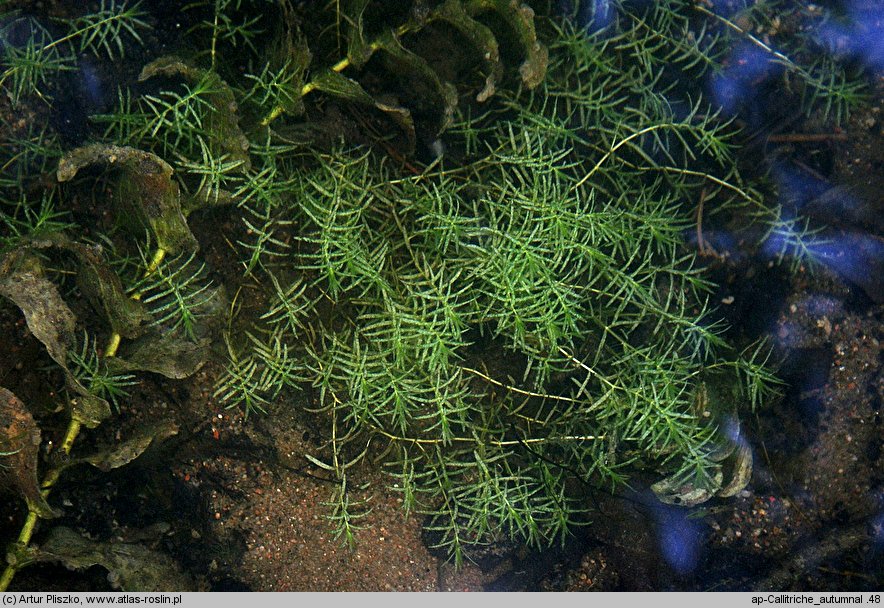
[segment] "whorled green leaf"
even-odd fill
[[[97,542],[85,538],[69,528],[60,526],[52,529],[47,538],[39,547],[31,551],[29,556],[30,562],[57,562],[72,570],[80,571],[98,565],[108,570],[108,581],[117,589],[124,591],[156,592],[195,591],[198,587],[191,578],[181,571],[176,562],[163,553],[151,550],[140,544],[116,542]]]
[[[110,415],[111,409],[106,400],[91,394],[76,378],[67,366],[67,351],[74,341],[75,316],[60,295],[56,286],[46,278],[41,261],[24,246],[6,254],[0,262],[0,295],[14,302],[22,311],[30,331],[46,348],[49,355],[63,369],[68,387],[77,395],[70,400],[71,414],[73,419],[90,428],[94,428]]]
[[[0,486],[12,486],[26,502],[29,509],[45,519],[58,516],[46,501],[42,494],[37,474],[41,433],[29,410],[17,396],[5,388],[0,387],[0,451],[6,454],[0,463]]]
[[[103,471],[107,471],[121,467],[136,459],[152,445],[156,444],[178,433],[178,427],[173,421],[161,420],[141,426],[131,437],[117,445],[110,446],[81,459],[81,462],[87,462]]]
[[[474,17],[484,12],[493,11],[505,22],[514,33],[522,49],[524,60],[519,70],[523,83],[529,88],[534,88],[544,81],[548,64],[548,51],[537,39],[534,21],[534,11],[528,5],[516,0],[464,0],[463,5],[466,12]]]
[[[133,338],[143,333],[144,325],[149,318],[149,314],[142,303],[133,299],[126,294],[119,277],[105,261],[98,246],[89,246],[72,240],[62,233],[53,233],[46,238],[32,239],[27,245],[37,248],[54,247],[71,253],[77,258],[78,264],[77,276],[79,288],[96,311],[107,320],[113,332],[127,338]]]
[[[238,105],[232,89],[217,73],[192,66],[175,56],[163,56],[144,66],[139,76],[139,83],[159,75],[169,77],[180,76],[192,83],[205,82],[211,92],[206,96],[214,111],[210,115],[207,127],[209,139],[214,150],[227,156],[227,161],[240,162],[240,170],[247,171],[250,166],[250,158],[248,153],[249,141],[239,126],[238,117]]]
[[[414,122],[408,109],[398,106],[382,103],[371,96],[358,82],[332,70],[327,70],[314,78],[312,82],[316,89],[338,98],[361,105],[375,108],[383,112],[388,116],[401,128],[407,139],[409,153],[414,149],[416,141]]]
[[[61,159],[57,172],[57,181],[62,182],[72,180],[80,169],[99,163],[121,169],[114,193],[114,202],[121,222],[133,216],[143,228],[147,228],[155,239],[157,246],[174,255],[186,251],[194,251],[199,247],[187,224],[181,209],[180,192],[178,185],[172,178],[173,168],[154,154],[128,147],[96,144],[74,149]]]

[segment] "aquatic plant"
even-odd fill
[[[51,134],[24,127],[4,149],[0,201],[4,205],[0,293],[15,303],[66,379],[68,427],[59,449],[69,455],[81,428],[103,423],[137,370],[184,378],[205,362],[223,304],[222,290],[210,284],[187,218],[202,208],[224,206],[243,224],[233,237],[244,273],[268,302],[257,318],[231,317],[224,333],[229,360],[214,395],[223,405],[271,414],[302,387],[315,388],[319,402],[302,412],[327,433],[321,450],[303,457],[334,482],[327,515],[336,536],[352,544],[367,508],[350,495],[363,460],[383,463],[407,511],[424,514],[438,545],[459,563],[473,546],[507,535],[538,546],[564,539],[572,526],[585,522],[585,488],[616,487],[638,470],[660,478],[652,488],[663,501],[691,505],[740,491],[752,471],[751,451],[739,430],[740,411],[762,404],[777,384],[762,344],[730,348],[708,307],[709,286],[683,236],[700,228],[700,212],[743,215],[749,227],[790,233],[785,252],[801,260],[803,234],[739,174],[737,129],[693,82],[725,71],[725,48],[744,38],[796,77],[809,104],[839,121],[858,98],[858,86],[841,72],[829,80],[750,34],[735,18],[675,0],[650,4],[612,3],[609,22],[590,28],[504,0],[397,3],[354,0],[314,6],[308,20],[288,1],[206,0],[187,4],[186,47],[143,65],[137,83],[120,82],[116,107],[92,118],[101,142],[65,152]],[[45,25],[17,14],[7,20],[4,68],[2,78],[15,104],[50,96],[53,78],[88,52],[119,63],[126,39],[137,41],[150,16],[141,6],[104,2],[99,13],[74,19],[56,40]],[[41,463],[39,453],[14,441],[13,479],[29,510],[0,587],[5,589],[17,569],[41,557],[29,543],[38,520],[55,514],[45,498],[67,465]],[[43,261],[50,255],[66,259],[98,319],[74,349],[76,318],[57,287],[66,280]],[[113,209],[117,222],[88,231],[89,243],[71,236],[73,192]],[[4,442],[40,434],[28,407],[10,393],[12,424]],[[50,306],[64,312],[46,328],[35,321],[34,306]],[[173,431],[159,426],[153,435],[133,439],[136,455]],[[79,460],[120,467],[131,459],[100,455]],[[52,171],[58,182],[46,185],[39,177]],[[95,336],[104,333],[108,344],[100,353]],[[67,531],[51,537],[67,544]]]
[[[146,28],[145,13],[140,7],[140,2],[130,3],[126,1],[102,0],[99,10],[73,19],[56,19],[55,23],[67,29],[62,36],[57,36],[44,24],[30,17],[13,13],[4,15],[4,24],[0,32],[0,37],[4,42],[4,69],[0,75],[0,86],[5,86],[13,104],[17,105],[25,96],[35,96],[49,103],[52,96],[47,87],[60,72],[75,70],[79,54],[89,54],[113,59],[124,56],[126,46],[130,41],[141,42],[139,30]]]
[[[111,407],[127,396],[126,388],[136,383],[133,371],[150,371],[177,379],[194,373],[207,359],[207,332],[195,330],[193,317],[184,315],[218,297],[217,290],[206,296],[207,287],[195,288],[193,278],[164,260],[165,253],[178,251],[185,242],[177,187],[160,158],[129,148],[95,145],[62,154],[56,138],[23,122],[6,124],[3,151],[4,178],[0,184],[3,232],[0,238],[0,296],[19,308],[33,336],[41,343],[63,378],[63,403],[56,408],[66,418],[64,435],[41,450],[41,412],[2,387],[2,447],[9,460],[3,471],[4,484],[14,489],[27,503],[27,513],[16,541],[9,546],[0,586],[5,591],[18,569],[39,561],[60,561],[75,569],[100,562],[132,589],[168,584],[174,574],[166,559],[145,550],[136,558],[120,562],[112,544],[90,543],[89,564],[82,561],[83,539],[77,534],[55,526],[38,549],[29,543],[40,521],[54,519],[59,513],[46,500],[67,467],[86,462],[105,471],[124,466],[154,444],[178,432],[173,424],[164,422],[146,427],[118,444],[87,454],[71,455],[80,431],[97,427],[111,417]],[[13,15],[4,27],[5,68],[0,79],[10,83],[10,101],[17,107],[27,98],[51,102],[52,70],[73,69],[79,53],[94,52],[115,61],[121,59],[125,33],[139,41],[137,28],[146,27],[137,6],[102,2],[100,12],[68,21],[69,34],[49,41],[47,29],[30,18]],[[93,190],[97,208],[114,209],[122,227],[126,222],[143,244],[160,243],[153,255],[139,266],[116,248],[124,231],[85,231],[72,221],[70,193],[57,184],[73,180],[80,169],[103,164],[110,165],[100,196]],[[14,44],[22,26],[31,33],[19,47]],[[98,349],[93,332],[106,338],[106,347]],[[44,178],[54,172],[57,183],[46,188]],[[77,347],[77,325],[84,335]],[[72,274],[77,279],[76,290],[67,277]],[[181,317],[166,312],[173,308]]]

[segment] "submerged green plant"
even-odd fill
[[[290,1],[204,0],[185,6],[195,25],[187,33],[200,51],[185,58],[164,56],[143,67],[138,90],[121,84],[116,109],[93,118],[111,144],[88,145],[63,156],[58,181],[71,181],[84,166],[107,168],[113,200],[158,247],[139,280],[103,283],[110,308],[124,308],[121,292],[136,310],[110,320],[115,338],[100,361],[95,349],[69,354],[85,391],[122,398],[128,372],[139,369],[183,378],[206,359],[166,356],[174,345],[205,349],[209,338],[196,326],[221,308],[186,218],[201,208],[228,205],[242,226],[232,235],[249,288],[261,290],[259,313],[230,318],[225,336],[229,360],[214,397],[226,406],[268,413],[299,387],[313,387],[318,401],[302,412],[327,432],[321,449],[304,457],[334,482],[327,515],[337,537],[352,544],[371,503],[356,500],[361,464],[382,462],[407,511],[424,514],[438,544],[460,564],[473,546],[509,536],[537,546],[563,540],[573,526],[586,522],[584,487],[617,487],[638,470],[661,477],[652,488],[662,500],[690,505],[738,492],[748,481],[752,456],[738,430],[740,411],[760,406],[776,387],[763,343],[737,351],[727,344],[707,302],[710,287],[683,237],[696,229],[695,209],[750,216],[772,234],[783,232],[783,251],[797,259],[809,251],[798,225],[764,202],[757,185],[743,181],[736,162],[737,130],[691,82],[721,70],[731,36],[750,37],[736,22],[680,0],[644,4],[616,3],[616,19],[595,33],[507,0],[458,0],[406,3],[356,1],[325,4],[305,19]],[[141,23],[139,5],[102,4],[102,17],[76,19],[74,33],[56,43],[40,35],[11,55],[4,73],[16,97],[43,94],[48,67],[28,75],[15,53],[29,53],[48,65],[74,41],[116,58],[121,50],[102,27]],[[1,244],[8,251],[65,227],[51,195],[36,204],[28,191],[0,181],[13,234]],[[853,82],[821,81],[821,73],[752,38],[805,84],[809,95],[838,120],[855,100]],[[427,57],[422,42],[455,32],[450,65]],[[21,171],[39,158],[30,135],[3,160]],[[503,57],[517,57],[518,73],[508,77]],[[109,362],[127,331],[131,347]],[[92,260],[67,241],[52,245]],[[230,310],[246,310],[246,296],[236,296]],[[350,134],[374,147],[340,141]]]
[[[72,372],[88,391],[92,394],[107,400],[118,409],[120,400],[130,396],[126,388],[137,384],[135,374],[115,373],[108,368],[107,360],[99,354],[95,340],[84,334],[83,343],[79,351],[73,350],[68,353],[72,366]]]
[[[102,0],[99,11],[61,22],[68,29],[65,35],[55,38],[45,26],[30,17],[11,18],[0,31],[0,36],[4,41],[4,69],[0,75],[0,86],[7,85],[12,102],[15,106],[27,95],[35,95],[47,101],[51,98],[46,86],[61,72],[76,69],[78,54],[87,53],[112,59],[123,56],[127,39],[141,43],[139,31],[147,27],[139,1],[132,4],[115,0]],[[23,40],[22,44],[16,44],[16,38]]]

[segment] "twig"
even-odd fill
[[[696,224],[697,247],[701,256],[707,256],[707,249],[705,240],[703,234],[702,226],[704,203],[706,195],[706,188],[704,187],[701,191],[697,207]]]
[[[767,142],[782,143],[796,143],[811,142],[834,141],[847,141],[848,137],[846,133],[788,133],[786,134],[775,134],[767,137]]]
[[[524,395],[530,397],[557,400],[578,404],[583,403],[580,400],[565,396],[533,392],[503,383],[475,369],[467,367],[461,367],[465,371],[475,375],[494,385],[505,389],[509,391]]]

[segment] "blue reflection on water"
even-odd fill
[[[870,235],[857,232],[851,232],[823,241],[813,243],[813,252],[815,259],[848,278],[857,277],[869,270],[864,261],[871,259],[881,259],[884,255],[884,242]]]
[[[832,187],[828,181],[821,179],[799,170],[791,165],[782,162],[778,162],[773,165],[772,173],[782,202],[796,209],[801,209],[809,202],[819,197]]]
[[[846,11],[848,19],[844,22],[828,21],[819,26],[814,33],[814,39],[831,53],[837,55],[849,55],[859,60],[873,70],[884,70],[884,21],[880,3],[857,0],[846,2]]]
[[[612,6],[611,0],[589,0],[591,1],[579,2],[576,13],[576,23],[590,34],[594,34],[606,29],[614,23],[616,12],[616,8]],[[559,5],[560,12],[567,14],[573,14],[575,9],[575,2],[568,0],[560,0]]]
[[[711,97],[727,116],[734,115],[747,103],[755,98],[755,89],[765,80],[780,73],[784,68],[780,65],[772,62],[770,53],[750,42],[742,42],[728,56],[724,70],[710,75],[708,85]]]
[[[80,77],[79,81],[80,87],[86,99],[91,106],[100,108],[104,106],[106,99],[103,83],[94,65],[87,59],[81,59],[79,66],[79,73]]]
[[[668,565],[680,575],[689,574],[697,567],[701,551],[702,531],[697,521],[687,518],[690,512],[678,507],[659,504],[654,507],[654,512],[657,522],[657,532],[661,552]]]
[[[771,232],[762,247],[761,253],[769,258],[779,259],[782,255],[800,255],[837,273],[842,277],[861,286],[873,297],[880,289],[880,277],[871,276],[884,256],[884,241],[863,228],[870,218],[869,202],[855,195],[847,188],[834,189],[831,183],[783,163],[775,163],[771,172],[781,199],[780,222]],[[830,227],[814,233],[808,220],[812,216],[815,224]]]

